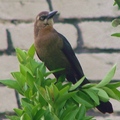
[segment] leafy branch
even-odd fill
[[[120,87],[120,82],[118,82],[110,83],[115,73],[116,69],[116,65],[115,64],[112,68],[100,83],[96,84],[94,83],[90,83],[85,85],[81,87],[79,87],[82,82],[83,82],[85,77],[81,78],[77,83],[73,85],[71,82],[66,82],[64,77],[62,75],[57,81],[56,78],[50,78],[49,75],[55,72],[59,71],[60,70],[48,71],[47,70],[43,62],[39,62],[34,59],[35,49],[33,44],[28,51],[25,51],[18,48],[16,50],[17,57],[19,62],[19,71],[16,71],[11,73],[14,79],[0,80],[1,83],[17,91],[22,97],[20,101],[21,101],[21,108],[14,108],[16,115],[10,116],[6,116],[11,120],[89,120],[93,119],[93,116],[88,116],[87,117],[86,112],[90,109],[94,108],[101,103],[99,101],[107,102],[111,98],[116,100],[120,100],[120,92],[117,87]]]

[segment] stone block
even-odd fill
[[[112,27],[111,22],[83,22],[79,24],[80,29],[81,28],[83,40],[84,41],[84,45],[88,47],[89,48],[97,48],[95,47],[99,48],[104,49],[102,48],[106,49],[105,48],[119,49],[120,47],[119,48],[120,41],[118,37],[114,37],[110,35],[114,33],[120,32],[120,28],[119,26],[115,28],[116,27]]]
[[[15,96],[15,94],[14,90],[11,89],[6,87],[0,87],[0,113],[7,112],[12,112],[13,110],[13,108],[17,108],[17,104]]]
[[[4,56],[0,56],[0,80],[3,79],[8,79],[12,78],[11,74],[9,73],[16,71],[20,70],[19,69],[19,62],[18,62],[16,57],[15,56],[11,56],[3,55]]]
[[[115,75],[113,79],[118,79],[119,81],[120,77],[120,74],[119,76],[120,70],[120,58],[119,54],[108,54],[103,53],[99,54],[76,54],[78,58],[78,59],[80,62],[83,69],[85,75],[88,79],[93,80],[100,80],[104,78],[105,76],[110,70],[113,66],[113,65],[117,63],[117,69]]]
[[[59,0],[61,1],[56,0],[52,0],[52,2],[54,10],[58,10],[60,14],[61,18],[81,18],[85,17],[89,18],[88,17],[92,18],[95,17],[108,16],[112,17],[111,16],[115,17],[113,16],[119,16],[120,14],[117,6],[113,6],[114,1],[108,1],[110,2],[103,0],[99,0],[101,1],[95,0],[75,0],[77,1],[71,0],[72,1],[66,0]]]
[[[22,23],[16,26],[14,24],[14,26],[9,28],[11,34],[13,45],[15,48],[18,47],[22,49],[27,49],[33,44],[34,40],[34,29],[33,25],[34,27],[33,23],[28,24]]]
[[[60,33],[66,37],[66,38],[70,43],[73,48],[75,48],[77,45],[77,32],[74,26],[69,24],[65,24],[59,23],[60,24],[56,23],[55,22],[54,28]]]
[[[49,10],[48,7],[48,5],[46,1],[45,0],[41,0],[34,2],[36,1],[26,1],[14,0],[10,1],[6,0],[4,1],[0,1],[0,17],[1,19],[5,19],[12,20],[12,19],[17,20],[15,19],[24,20],[32,20],[30,19],[34,20],[38,13],[44,10]]]

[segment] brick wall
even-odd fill
[[[37,14],[43,10],[57,10],[59,14],[55,19],[55,24],[54,26],[58,32],[62,33],[68,39],[76,53],[77,56],[83,68],[84,72],[87,77],[93,81],[98,81],[102,79],[113,65],[117,62],[117,71],[114,80],[120,80],[120,74],[119,76],[120,70],[120,42],[119,38],[111,37],[111,33],[120,32],[120,27],[114,28],[112,27],[111,22],[114,18],[120,17],[120,12],[117,7],[118,6],[113,6],[114,1],[112,0],[108,2],[107,0],[0,0],[0,79],[11,78],[10,72],[18,70],[18,62],[15,56],[15,48],[18,47],[26,50],[30,47],[34,40],[33,31],[34,20]],[[5,113],[12,114],[13,112],[13,108],[18,106],[17,104],[16,95],[14,91],[0,84],[0,120],[6,119],[4,118]],[[112,100],[115,112],[113,115],[103,115],[99,113],[94,113],[97,120],[103,120],[108,118],[118,120],[120,115],[120,103]]]

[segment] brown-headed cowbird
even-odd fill
[[[73,84],[75,83],[84,76],[84,74],[81,66],[70,44],[64,36],[56,31],[53,27],[53,16],[58,12],[56,11],[49,12],[47,11],[43,11],[37,15],[34,26],[34,39],[35,39],[34,43],[37,55],[38,55],[39,59],[45,63],[46,67],[50,70],[54,70],[62,68],[64,68],[65,69],[54,73],[55,77],[58,78],[62,75],[65,75],[67,80],[73,83]],[[113,111],[112,104],[109,102],[104,102],[100,101],[100,105],[97,106],[97,109],[103,113],[107,113],[105,112],[112,113]],[[89,83],[89,82],[86,77],[82,84],[83,85]]]

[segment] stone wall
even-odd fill
[[[17,59],[15,55],[15,48],[18,47],[27,50],[31,45],[34,41],[33,30],[34,20],[37,14],[44,10],[52,11],[50,10],[57,10],[58,14],[55,19],[55,24],[54,26],[58,32],[62,33],[68,39],[76,53],[77,56],[83,68],[85,74],[87,78],[91,79],[93,81],[97,81],[101,80],[115,63],[117,63],[117,70],[115,75],[114,80],[120,80],[120,74],[119,76],[120,70],[120,42],[119,38],[112,37],[111,34],[116,32],[120,32],[120,27],[114,28],[112,27],[111,22],[114,18],[118,18],[120,16],[120,12],[117,6],[113,6],[114,1],[112,0],[106,1],[108,0],[0,0],[0,79],[11,78],[10,72],[18,70],[18,63]],[[17,101],[15,92],[12,90],[7,88],[0,83],[0,120],[6,119],[4,118],[5,113],[12,114],[13,112],[13,108],[17,107]],[[103,115],[97,112],[91,114],[95,114],[97,120],[103,120],[108,118],[118,120],[120,115],[120,103],[113,100],[111,100],[113,103],[115,113],[111,115]]]

